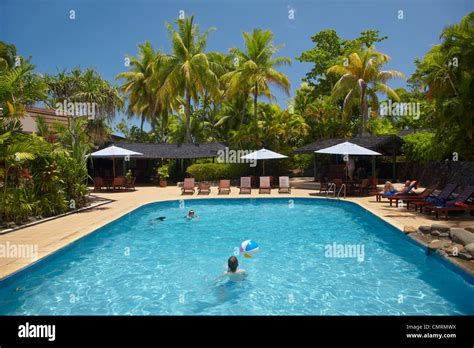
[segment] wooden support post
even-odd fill
[[[314,175],[314,181],[317,181],[318,180],[317,175],[317,169],[316,154],[313,154],[313,159]]]
[[[375,156],[372,156],[372,176],[375,177],[376,177],[375,169],[376,165],[376,160]]]

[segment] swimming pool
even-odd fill
[[[297,315],[474,315],[474,286],[447,267],[436,257],[427,255],[424,249],[413,242],[406,236],[359,206],[348,202],[320,199],[247,198],[243,199],[203,199],[161,202],[143,206],[63,249],[44,260],[0,282],[0,315]],[[249,277],[241,283],[233,283],[219,276],[226,270],[228,258],[245,239],[252,239],[260,245],[261,252],[253,259],[239,258],[240,266],[248,271]],[[190,208],[199,215],[199,220],[188,220],[183,217]],[[166,217],[165,221],[156,220],[162,216]]]

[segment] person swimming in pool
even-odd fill
[[[230,281],[235,282],[241,281],[245,279],[246,278],[248,274],[247,273],[244,269],[237,269],[238,267],[238,261],[237,257],[233,256],[230,256],[228,260],[228,268],[227,272],[224,273],[224,275],[227,275]]]
[[[156,218],[155,218],[149,221],[149,222],[150,225],[154,225],[159,222],[163,222],[166,218],[167,217],[161,216]]]
[[[192,219],[197,218],[197,219],[199,218],[195,213],[193,210],[189,210],[188,214],[185,217],[188,219]]]

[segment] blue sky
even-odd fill
[[[392,56],[392,61],[385,67],[398,70],[409,76],[414,70],[413,60],[424,55],[432,45],[439,42],[439,35],[445,26],[457,22],[468,13],[474,10],[474,0],[303,0],[293,1],[271,0],[111,0],[0,0],[0,40],[15,44],[20,55],[33,57],[32,61],[40,73],[50,73],[79,66],[83,68],[94,67],[106,79],[115,84],[115,74],[125,70],[124,59],[127,54],[137,54],[137,44],[147,41],[169,53],[170,47],[164,21],[173,22],[182,9],[188,15],[194,14],[201,29],[216,28],[209,38],[208,51],[226,51],[231,47],[243,47],[242,32],[251,30],[256,27],[273,31],[275,44],[285,44],[279,54],[293,58],[293,66],[280,68],[292,81],[292,94],[300,86],[301,78],[311,69],[310,65],[298,62],[294,58],[313,46],[310,37],[321,30],[334,29],[342,38],[353,39],[363,30],[376,29],[389,38],[376,46],[378,50]],[[278,104],[286,105],[288,97],[274,88]],[[403,79],[389,83],[394,88],[406,86]],[[69,18],[69,10],[74,10],[76,15],[74,21]],[[294,10],[295,18],[290,20],[288,14],[290,9]],[[398,19],[398,10],[403,10],[404,19]]]

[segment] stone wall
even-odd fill
[[[442,186],[448,183],[456,183],[462,187],[469,185],[474,185],[474,162],[458,162],[451,161],[447,162],[432,162],[421,164],[423,163],[401,163],[397,164],[397,175],[400,180],[411,179],[416,179],[420,181],[423,186],[437,183]]]

